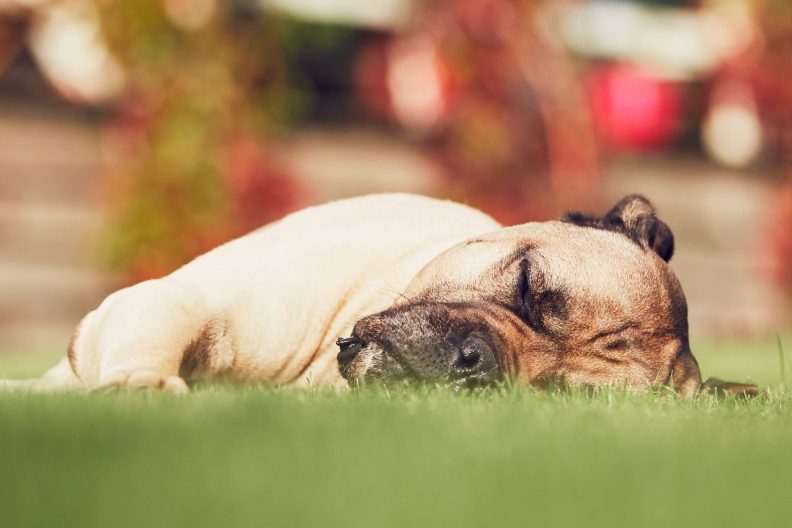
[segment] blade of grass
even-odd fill
[[[782,386],[786,387],[785,370],[785,362],[783,346],[780,336],[780,334],[776,334],[777,346],[779,355],[781,380]]]

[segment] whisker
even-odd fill
[[[400,297],[409,302],[412,302],[412,299],[401,292],[393,288],[393,285],[389,283],[389,281],[382,276],[381,279],[385,284],[388,288],[381,288],[381,291],[389,293]]]

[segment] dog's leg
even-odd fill
[[[64,357],[58,363],[39,378],[24,380],[0,380],[0,390],[17,391],[44,392],[65,391],[78,389],[82,388],[82,384],[73,371],[69,364],[68,359]]]
[[[186,348],[199,335],[207,319],[199,294],[193,289],[160,279],[141,283],[113,294],[99,307],[86,328],[81,328],[75,352],[75,371],[88,389],[152,388],[170,392],[185,392],[189,389],[178,373]]]

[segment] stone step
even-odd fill
[[[79,319],[115,287],[114,281],[97,266],[95,245],[102,227],[104,217],[100,208],[102,167],[100,132],[96,120],[73,112],[59,111],[26,102],[0,100],[0,343],[26,346],[55,343],[64,350],[69,337]]]
[[[708,251],[689,249],[680,252],[672,259],[671,266],[681,283],[688,299],[689,323],[692,330],[704,329],[722,336],[759,333],[770,328],[781,328],[789,323],[783,318],[787,306],[786,299],[778,292],[776,287],[766,276],[760,262],[748,255],[725,258]]]
[[[71,318],[67,320],[61,320],[45,321],[41,320],[29,321],[17,321],[12,324],[0,324],[0,352],[17,349],[22,353],[28,353],[33,350],[46,353],[56,357],[60,354],[65,355],[70,338],[79,320],[78,318]]]
[[[10,260],[17,263],[78,266],[95,266],[96,244],[101,232],[104,218],[100,211],[82,207],[43,205],[24,205],[11,202],[0,202],[0,259]]]
[[[16,168],[26,167],[45,168],[95,168],[101,160],[101,145],[99,128],[92,122],[67,116],[60,116],[47,113],[30,105],[15,105],[7,103],[0,104],[0,158],[6,167],[10,166]]]
[[[40,205],[94,207],[100,202],[103,186],[101,169],[94,165],[71,166],[55,164],[21,165],[0,157],[0,201],[4,202]]]
[[[82,316],[91,309],[116,286],[112,279],[89,268],[26,264],[0,259],[0,327],[15,324],[20,322],[45,321],[71,321]]]

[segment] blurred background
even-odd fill
[[[789,301],[792,296],[792,3],[785,0],[181,0],[0,0],[0,351],[64,350],[74,325],[110,291],[131,282],[164,274],[217,244],[306,205],[359,194],[389,191],[415,192],[465,201],[508,223],[554,218],[567,208],[600,211],[628,192],[646,193],[676,234],[678,249],[672,263],[687,293],[693,339],[771,336],[791,326]]]

